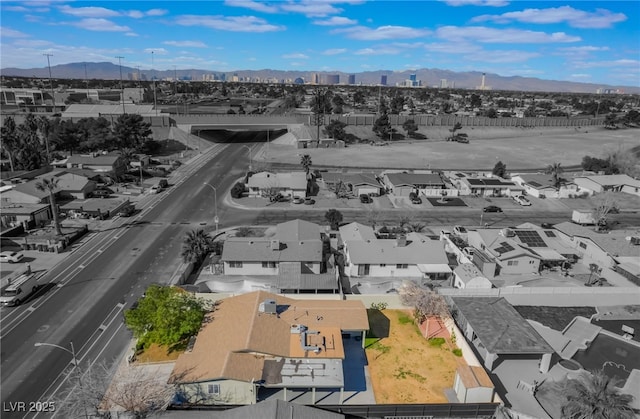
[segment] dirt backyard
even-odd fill
[[[423,337],[413,320],[411,312],[402,310],[368,310],[372,336],[366,339],[366,351],[372,383],[377,403],[446,403],[445,389],[453,387],[456,367],[463,359],[453,354],[450,344],[443,339],[428,340]]]

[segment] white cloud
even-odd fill
[[[57,8],[61,11],[61,12],[70,15],[78,17],[93,18],[100,18],[115,17],[120,15],[120,13],[116,11],[109,9],[101,7],[84,7],[74,8],[68,5],[64,5]]]
[[[332,30],[331,33],[344,33],[348,38],[360,40],[374,40],[397,39],[402,39],[415,38],[425,36],[431,33],[429,30],[400,26],[381,26],[375,29],[362,26],[350,27],[352,28],[336,29]]]
[[[459,6],[467,6],[465,5],[479,6],[500,7],[508,5],[510,1],[500,0],[444,0],[446,4],[456,7]]]
[[[614,68],[630,66],[636,68],[640,68],[640,60],[632,59],[620,59],[616,60],[595,61],[583,62],[577,62],[572,65],[577,68],[603,68],[610,67]]]
[[[132,37],[138,37],[139,35],[137,33],[133,32],[129,32],[125,33],[125,36]]]
[[[16,67],[21,68],[42,67],[46,65],[46,57],[42,56],[43,52],[54,54],[51,60],[51,65],[87,61],[99,62],[108,61],[113,61],[115,56],[119,55],[134,56],[134,52],[125,48],[101,49],[94,46],[70,45],[55,44],[51,42],[42,40],[18,40],[17,42],[9,44],[2,43],[2,63],[3,67]]]
[[[301,53],[291,53],[293,54],[288,54],[282,55],[282,58],[289,59],[306,59],[310,58],[306,55]]]
[[[424,45],[424,48],[428,51],[433,52],[453,54],[475,53],[483,48],[479,46],[465,41],[460,42],[455,42],[429,43]]]
[[[444,26],[436,30],[436,36],[449,41],[462,40],[474,41],[484,43],[559,43],[578,42],[582,38],[575,36],[570,36],[563,32],[548,33],[535,31],[515,29],[501,29],[478,26],[463,27],[451,26]]]
[[[303,14],[309,17],[322,17],[341,13],[344,10],[335,7],[328,1],[307,0],[299,3],[294,3],[292,2],[283,4],[280,6],[283,11],[294,12]]]
[[[400,54],[404,50],[391,46],[381,46],[373,48],[366,48],[355,51],[355,55],[393,55]]]
[[[267,4],[249,0],[227,0],[223,3],[227,6],[247,8],[256,11],[266,13],[274,13],[278,12],[278,8],[275,6],[271,6]]]
[[[143,50],[145,52],[143,53],[149,54],[153,53],[155,55],[167,55],[170,53],[164,48],[147,48]]]
[[[200,41],[164,41],[163,44],[180,47],[201,48],[206,48],[207,46],[206,44]]]
[[[585,46],[577,46],[575,47],[569,47],[559,48],[559,50],[563,51],[579,53],[586,52],[607,51],[611,48],[607,47]]]
[[[576,74],[571,74],[570,77],[571,78],[585,79],[593,77],[589,74],[582,73],[578,73]]]
[[[0,26],[0,35],[1,37],[14,38],[24,38],[29,37],[29,35],[19,31],[15,30],[2,26]]]
[[[53,42],[45,40],[27,40],[21,39],[21,40],[14,41],[13,46],[21,48],[40,48],[47,47],[55,45]]]
[[[337,48],[333,49],[328,49],[322,52],[323,55],[338,55],[347,52],[347,49],[343,48]]]
[[[162,16],[167,14],[168,12],[168,10],[164,9],[151,9],[146,12],[145,11],[146,16],[151,16],[153,17],[158,16]]]
[[[175,20],[177,24],[185,26],[201,26],[219,30],[235,32],[247,32],[258,33],[278,31],[286,29],[282,26],[269,24],[266,20],[253,16],[218,16],[205,15],[201,16],[197,15],[182,15]]]
[[[31,11],[27,8],[22,6],[6,6],[1,9],[4,11],[18,12],[22,13]]]
[[[142,12],[137,10],[130,10],[125,12],[125,14],[129,17],[138,19],[143,17],[146,15]]]
[[[290,65],[296,67],[301,67],[306,65],[306,63],[304,62],[291,62]]]
[[[511,12],[498,15],[484,15],[473,18],[472,21],[478,22],[491,21],[499,23],[508,23],[514,21],[538,24],[552,24],[565,22],[573,27],[590,29],[607,28],[611,27],[615,23],[624,21],[628,18],[622,13],[613,13],[605,9],[597,9],[593,13],[576,9],[570,6],[562,6],[562,7],[542,9],[526,9],[521,11]]]
[[[533,52],[514,50],[484,50],[473,53],[464,55],[464,58],[468,60],[490,63],[508,63],[525,62],[532,58],[538,57],[542,54]]]
[[[92,31],[117,32],[131,32],[130,28],[126,26],[121,26],[114,23],[106,19],[98,18],[87,18],[81,20],[77,22],[72,22],[68,24],[84,29]]]
[[[322,26],[337,26],[354,25],[358,23],[357,20],[350,19],[345,17],[335,16],[324,20],[316,20],[311,23]]]

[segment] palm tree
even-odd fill
[[[552,175],[555,188],[559,189],[561,182],[561,175],[564,171],[565,170],[561,167],[561,163],[557,162],[553,162],[555,163],[549,165],[546,170],[546,173]]]
[[[312,164],[312,160],[310,156],[311,155],[306,154],[301,156],[300,164],[301,164],[307,174],[310,172],[310,167]]]
[[[9,160],[10,168],[12,172],[15,170],[14,166],[15,154],[17,151],[19,143],[19,140],[17,136],[15,120],[11,117],[7,117],[4,124],[1,129],[1,134],[2,140],[1,144],[2,150],[6,155]]]
[[[630,404],[633,399],[632,395],[619,393],[616,380],[609,377],[601,370],[588,372],[584,372],[575,379],[571,379],[566,382],[565,402],[561,409],[562,417],[568,419],[605,419],[609,418],[626,419],[636,418]]]
[[[50,158],[49,139],[51,131],[51,124],[49,119],[45,116],[41,116],[36,122],[38,127],[38,130],[41,136],[45,146],[46,152],[46,159],[48,165],[50,162]]]
[[[199,263],[203,261],[205,256],[209,252],[212,245],[212,238],[201,229],[188,231],[183,243],[183,249],[181,255],[185,263]]]
[[[49,179],[45,178],[35,184],[36,188],[40,191],[47,191],[49,194],[49,200],[53,217],[56,233],[59,237],[63,235],[60,224],[56,202],[55,192],[58,186],[58,179],[54,177]]]

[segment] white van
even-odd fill
[[[34,273],[25,273],[17,278],[16,280],[12,281],[4,288],[2,290],[0,294],[0,304],[4,306],[16,306],[18,305],[39,288],[40,284],[38,283],[38,279]]]

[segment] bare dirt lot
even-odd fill
[[[423,337],[414,322],[410,310],[370,310],[370,322],[372,331],[379,339],[368,338],[366,352],[373,387],[377,403],[446,403],[445,389],[453,387],[456,367],[463,360],[452,353],[447,342],[441,345],[435,345]]]
[[[573,127],[535,128],[465,127],[461,131],[469,134],[470,144],[464,144],[444,141],[449,131],[442,127],[420,129],[422,134],[427,136],[428,140],[404,140],[390,143],[385,146],[372,146],[368,144],[355,144],[343,149],[299,149],[289,146],[273,144],[257,153],[254,160],[298,164],[302,153],[310,155],[314,165],[321,165],[348,167],[441,169],[473,170],[478,169],[490,170],[499,159],[506,164],[509,171],[544,168],[554,162],[560,162],[564,166],[579,165],[584,155],[603,158],[609,152],[620,148],[624,150],[640,144],[640,129],[607,130],[601,127],[591,127],[578,129]],[[362,139],[375,139],[370,127],[349,127],[348,132]]]

